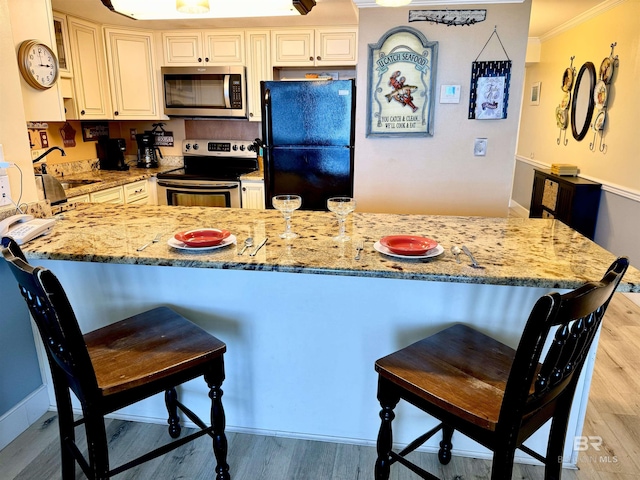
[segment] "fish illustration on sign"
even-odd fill
[[[413,98],[412,93],[416,91],[418,87],[411,85],[405,85],[406,80],[405,76],[401,76],[401,71],[397,70],[391,75],[389,80],[389,84],[394,90],[390,93],[385,95],[388,102],[395,100],[402,104],[402,106],[409,106],[414,113],[419,109],[413,103]]]

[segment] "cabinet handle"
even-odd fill
[[[309,58],[310,61],[313,61],[313,57],[311,55]]]
[[[118,116],[119,114],[118,110],[117,112],[116,110],[114,113],[114,116]]]
[[[198,62],[202,62],[202,58],[200,56],[198,59]]]
[[[209,58],[207,57],[205,57],[205,62],[209,62]]]
[[[246,191],[246,187],[244,187],[243,186],[242,191]]]
[[[80,114],[81,112],[81,115],[85,115],[85,110],[81,110]]]
[[[317,56],[317,60],[321,61],[319,60],[321,60],[321,56]]]
[[[253,113],[249,113],[249,116],[252,117],[255,115]]]

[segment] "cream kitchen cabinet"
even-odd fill
[[[264,180],[241,180],[241,186],[242,208],[251,209],[265,209],[265,197]]]
[[[149,203],[149,180],[141,180],[123,186],[124,194],[124,202],[127,204],[134,204],[145,205]]]
[[[273,67],[286,66],[312,66],[317,67],[330,66],[353,65],[357,64],[357,27],[349,27],[337,28],[293,29],[273,30],[271,42]]]
[[[70,49],[72,58],[75,107],[78,111],[70,118],[77,118],[81,120],[104,120],[112,118],[112,113],[106,69],[106,59],[104,49],[103,35],[101,26],[84,20],[69,16],[67,19]]]
[[[194,31],[183,30],[179,31],[171,31],[162,33],[164,61],[163,66],[178,66],[209,65],[214,66],[245,65],[244,31],[239,30]]]
[[[119,186],[110,188],[91,193],[90,198],[92,203],[103,203],[124,204],[124,191],[122,186]]]
[[[105,33],[107,61],[111,97],[113,110],[111,118],[122,120],[144,120],[160,118],[158,101],[153,33],[149,31],[106,28]]]
[[[246,53],[247,65],[247,97],[249,121],[261,121],[261,101],[260,82],[263,81],[273,80],[273,69],[271,63],[271,58],[270,43],[271,39],[269,30],[248,30],[245,34]]]

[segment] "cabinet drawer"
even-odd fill
[[[124,185],[124,200],[126,204],[137,203],[146,203],[149,194],[148,187],[148,180],[143,180],[133,183]]]
[[[90,196],[93,203],[106,203],[123,204],[124,200],[123,187],[114,187],[111,188],[92,193]]]

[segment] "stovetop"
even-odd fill
[[[184,158],[184,168],[161,174],[157,178],[166,179],[222,180],[237,180],[242,175],[258,170],[257,154],[259,146],[258,141],[227,140],[187,139],[183,141],[182,150]]]

